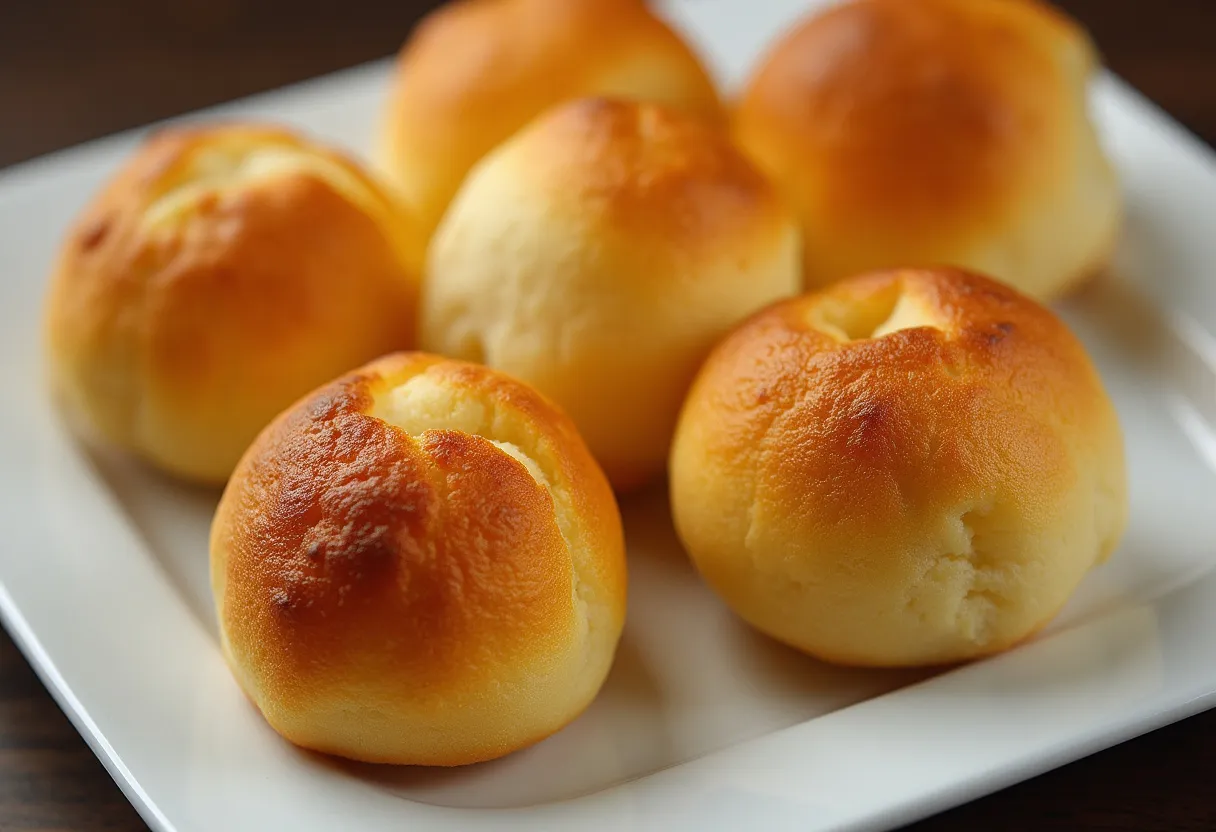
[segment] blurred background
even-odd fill
[[[417,20],[440,2],[436,0],[248,0],[0,0],[0,167],[124,129],[391,55]],[[1216,830],[1216,807],[1206,763],[1216,743],[1215,710],[925,822],[917,830]],[[0,830],[144,830],[142,822],[46,692],[7,636],[0,630]],[[1111,68],[1210,144],[1216,143],[1216,0],[1059,0],[1059,5],[1089,27]]]
[[[344,0],[335,3],[318,0],[110,0],[0,0],[0,167],[102,135],[393,54],[415,21],[438,4],[438,0]],[[1212,0],[1059,0],[1059,5],[1088,25],[1112,68],[1209,142],[1216,143],[1216,2]]]

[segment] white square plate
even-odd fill
[[[1209,151],[1109,76],[1095,90],[1094,107],[1121,172],[1131,207],[1113,270],[1061,309],[1091,350],[1120,411],[1128,440],[1133,519],[1121,550],[1089,579],[1061,618],[1039,639],[1011,653],[940,675],[843,670],[812,662],[743,628],[699,583],[674,538],[661,489],[625,504],[631,563],[629,623],[612,676],[590,711],[556,737],[499,762],[447,771],[358,766],[298,751],[272,733],[233,684],[218,651],[206,577],[206,531],[217,494],[176,485],[122,459],[87,455],[63,435],[45,399],[39,364],[39,313],[46,275],[66,224],[139,138],[130,133],[0,173],[0,528],[0,613],[41,677],[154,830],[471,830],[494,828],[731,829],[736,828],[879,829],[914,820],[1216,704],[1216,578],[1203,575],[1216,561],[1216,339],[1216,288],[1209,276],[1216,259],[1216,165]],[[381,63],[220,109],[223,114],[284,120],[354,148],[367,145],[384,92],[387,64]],[[674,0],[665,12],[698,43],[727,83],[736,83],[767,40],[807,6],[798,0]]]

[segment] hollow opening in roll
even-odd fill
[[[521,463],[536,482],[550,492],[552,479],[532,453],[518,444],[495,437],[493,433],[493,414],[484,401],[462,394],[462,390],[424,373],[410,378],[404,382],[377,395],[370,414],[399,429],[415,439],[421,439],[429,431],[454,431],[483,438],[497,449]]]
[[[928,327],[938,329],[944,328],[939,315],[922,299],[905,291],[900,282],[893,282],[865,297],[839,297],[826,299],[813,310],[809,323],[815,329],[842,343],[881,338],[901,330]]]

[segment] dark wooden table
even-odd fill
[[[31,2],[0,0],[0,166],[121,129],[363,62],[393,52],[415,20],[435,2],[359,0],[265,0],[255,3],[232,0],[139,0]],[[1216,802],[1207,764],[1216,753],[1216,714],[1214,710],[916,825],[918,832],[957,830],[1216,830]],[[103,830],[134,832],[145,826],[40,684],[7,635],[0,631],[0,831]],[[1216,142],[1216,0],[1061,0],[1062,5],[1090,26],[1110,65],[1208,142]]]

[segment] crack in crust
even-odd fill
[[[367,414],[399,429],[416,442],[424,443],[448,431],[479,438],[521,466],[549,496],[558,528],[572,561],[574,600],[588,629],[592,627],[588,613],[588,591],[576,561],[571,499],[563,484],[563,478],[554,460],[539,448],[539,436],[521,437],[518,431],[503,431],[502,416],[493,400],[476,399],[465,390],[424,372],[373,394],[373,402]],[[508,434],[514,440],[500,438]]]
[[[609,485],[567,418],[534,390],[486,368],[416,353],[387,356],[320,389],[284,413],[255,442],[234,475],[217,512],[212,535],[212,576],[225,652],[239,681],[273,726],[298,745],[371,762],[456,765],[491,759],[540,739],[565,725],[589,703],[607,675],[625,617],[625,561],[620,519]]]

